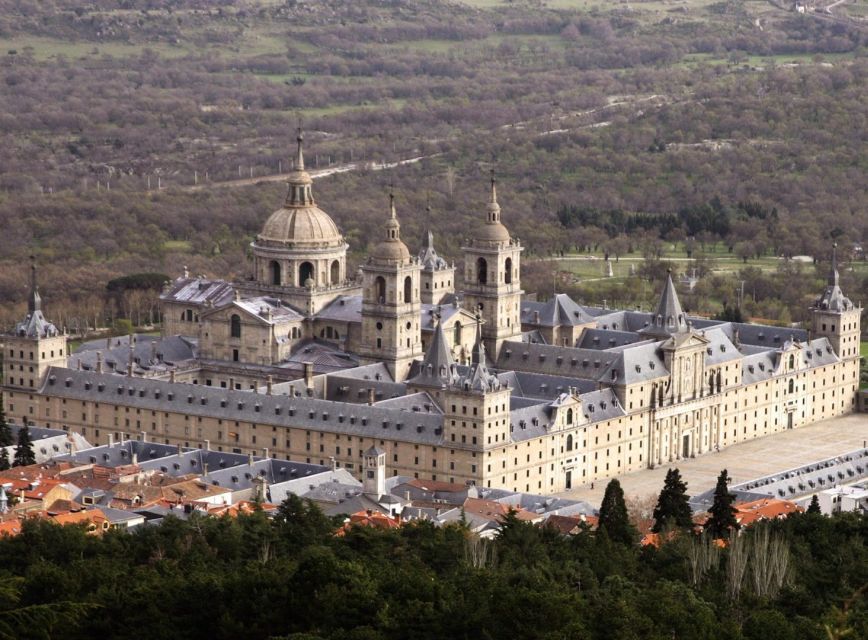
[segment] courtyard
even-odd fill
[[[781,433],[734,445],[720,451],[704,454],[695,458],[680,460],[673,464],[626,474],[618,478],[624,490],[625,497],[642,499],[657,495],[662,487],[667,470],[671,467],[677,467],[688,484],[688,495],[695,495],[713,488],[720,470],[727,469],[733,485],[765,475],[783,471],[815,461],[863,448],[868,442],[868,414],[854,413]],[[602,500],[608,480],[602,480],[591,485],[585,485],[557,495],[585,501],[598,507]]]

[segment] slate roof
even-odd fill
[[[595,319],[566,294],[557,294],[547,302],[522,302],[521,319],[522,324],[528,324],[542,326],[568,326],[591,323]]]
[[[440,388],[444,385],[453,384],[457,381],[458,375],[455,363],[443,332],[442,323],[438,322],[433,331],[433,336],[422,363],[416,368],[415,372],[407,382],[410,385]]]
[[[427,242],[420,252],[419,259],[424,270],[431,271],[438,271],[448,269],[449,266],[445,259],[438,255],[434,248],[433,237],[433,233],[429,230],[426,235]]]
[[[385,438],[436,445],[442,444],[442,416],[430,413],[414,413],[382,407],[352,404],[314,398],[256,394],[249,392],[139,378],[122,378],[109,374],[101,374],[50,367],[40,391],[57,397],[96,401],[110,401],[115,404],[151,410],[183,412],[192,416],[208,416],[268,425],[310,429],[374,438]]]
[[[670,272],[665,283],[650,325],[641,331],[646,334],[661,337],[667,336],[688,331],[687,317],[683,311]]]
[[[197,349],[195,341],[181,336],[170,336],[165,338],[143,334],[134,334],[132,353],[135,373],[142,373],[153,370],[165,370],[197,357]],[[96,370],[98,358],[102,358],[105,373],[115,371],[119,373],[126,374],[130,356],[130,335],[104,339],[93,340],[82,344],[69,359],[69,368],[74,369],[80,366],[86,370]]]
[[[597,384],[591,381],[576,378],[535,373],[530,373],[515,371],[505,371],[498,374],[498,378],[512,389],[512,398],[521,397],[537,399],[552,400],[562,393],[568,391],[570,387],[576,388],[580,393],[597,389]]]
[[[167,289],[159,296],[162,301],[182,303],[197,307],[208,306],[220,307],[234,299],[234,289],[231,283],[223,280],[213,280],[202,277],[181,277],[172,282]]]

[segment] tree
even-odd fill
[[[736,496],[728,491],[729,472],[725,469],[720,472],[715,489],[713,503],[710,511],[710,517],[705,526],[707,531],[716,538],[726,538],[731,530],[737,530],[739,526],[735,517],[736,509],[732,506]]]
[[[688,504],[687,485],[681,478],[679,470],[675,468],[668,471],[653,514],[654,519],[653,532],[658,533],[668,527],[691,528],[693,525],[691,508]]]
[[[637,532],[629,521],[623,491],[618,479],[612,479],[607,486],[599,513],[599,529],[604,530],[610,539],[615,542],[626,544],[633,544],[637,537]]]
[[[19,429],[18,438],[18,442],[14,455],[13,466],[25,466],[35,464],[36,460],[31,437],[29,432],[29,428],[26,424]]]
[[[821,510],[817,494],[815,494],[812,498],[808,507],[805,513],[814,514],[821,514]]]
[[[4,471],[9,469],[11,467],[9,459],[8,449],[3,446],[0,450],[0,471]]]
[[[13,437],[6,418],[4,404],[2,396],[0,394],[0,446],[9,446],[14,444]]]

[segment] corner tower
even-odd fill
[[[362,332],[358,354],[362,363],[384,362],[396,381],[403,381],[408,374],[413,360],[422,356],[421,336],[420,263],[412,258],[406,246],[400,239],[400,226],[396,214],[394,195],[390,193],[390,205],[389,216],[384,226],[384,239],[376,246],[365,264],[360,267],[363,283]]]
[[[497,200],[496,181],[492,172],[490,196],[485,224],[478,228],[464,249],[464,304],[467,309],[479,312],[483,321],[482,338],[489,353],[496,361],[503,341],[518,338],[521,334],[520,309],[522,292],[520,281],[520,257],[523,249],[518,240],[511,238],[508,229],[501,223],[501,210]]]
[[[38,289],[37,266],[31,257],[30,276],[30,289],[28,297],[28,312],[23,321],[17,323],[13,331],[4,336],[5,351],[3,359],[3,374],[2,385],[7,390],[33,390],[39,387],[41,380],[50,366],[67,367],[67,335],[46,319],[41,309],[41,299]]]
[[[843,293],[840,287],[837,263],[837,245],[833,243],[831,266],[825,289],[812,308],[812,337],[826,337],[841,360],[860,359],[860,328],[861,308],[856,306]]]

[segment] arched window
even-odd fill
[[[403,297],[404,302],[412,302],[412,278],[409,276],[407,276],[404,281],[404,299]]]
[[[281,268],[280,264],[276,261],[271,261],[269,266],[271,278],[271,284],[276,285],[282,285],[281,276]]]
[[[382,276],[378,276],[375,281],[375,289],[376,301],[379,303],[384,303],[386,298],[386,281]]]
[[[477,277],[477,282],[480,284],[487,284],[487,262],[483,257],[478,258],[476,263]]]
[[[573,424],[573,416],[574,416],[572,408],[568,408],[566,416],[566,423],[569,425]]]
[[[241,320],[240,315],[234,314],[231,317],[231,338],[241,338]]]
[[[788,393],[792,394],[794,391],[794,380],[792,379],[790,379],[788,385]]]
[[[298,286],[306,286],[306,282],[310,279],[315,280],[315,273],[313,264],[309,262],[303,262],[299,267],[299,279]]]
[[[338,260],[334,260],[331,265],[330,282],[333,284],[338,284],[340,279],[340,264]]]
[[[508,284],[512,283],[512,273],[513,267],[511,258],[506,258],[505,263],[505,274],[504,272],[505,279],[505,283]]]
[[[187,309],[189,310],[186,310],[186,319],[189,323],[193,321],[193,312],[191,309]]]
[[[789,367],[791,370],[795,368],[795,358],[794,354],[790,354],[789,359]]]
[[[326,329],[326,333],[325,337],[330,339],[333,338],[333,328],[329,325]]]
[[[454,345],[460,345],[462,336],[462,326],[460,322],[456,321],[453,328],[454,333],[453,338]]]
[[[566,450],[568,451],[572,451],[573,447],[573,437],[571,433],[567,438],[566,443]]]

